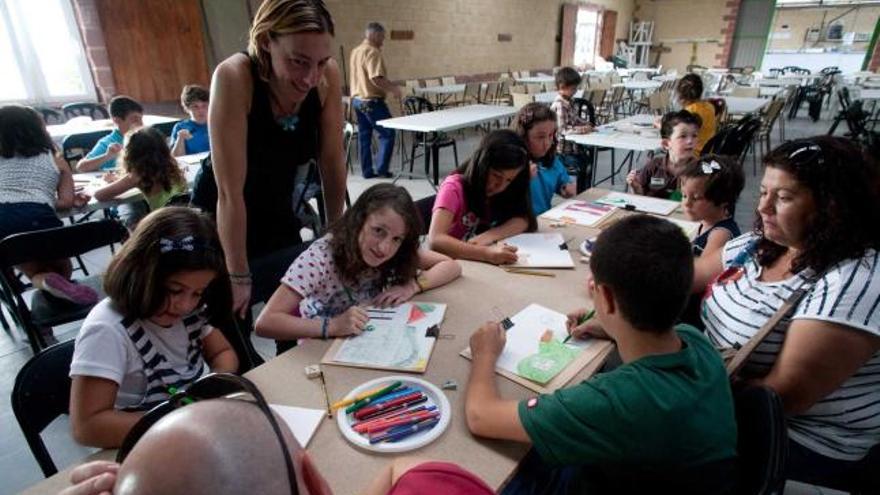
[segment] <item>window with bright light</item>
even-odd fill
[[[582,66],[586,64],[592,66],[595,62],[595,56],[597,49],[597,37],[599,21],[599,11],[585,8],[578,9],[575,33],[575,45],[573,59],[574,66]]]
[[[2,0],[0,4],[0,67],[4,67],[4,75],[0,79],[0,102],[38,103],[43,104],[95,99],[95,92],[73,11],[69,0]]]

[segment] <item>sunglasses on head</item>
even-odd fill
[[[810,141],[806,141],[802,143],[788,154],[788,158],[793,164],[798,165],[809,163],[813,161],[818,161],[818,164],[823,164],[825,160],[824,154],[822,148],[817,143]]]
[[[164,416],[177,409],[197,401],[226,398],[251,402],[259,408],[267,419],[280,445],[286,467],[292,495],[299,495],[296,475],[291,456],[279,424],[262,394],[252,382],[243,377],[227,373],[213,373],[196,380],[184,391],[174,393],[169,399],[150,410],[135,424],[125,438],[117,453],[116,462],[122,463],[143,435]]]

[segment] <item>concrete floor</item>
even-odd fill
[[[9,400],[16,373],[31,356],[31,352],[21,332],[0,332],[0,480],[0,495],[14,493],[41,480],[43,476],[31,454],[12,413]],[[70,439],[67,418],[62,416],[44,432],[43,437],[53,458],[61,470],[93,451],[78,445]],[[746,159],[746,185],[737,206],[736,220],[745,231],[753,224],[760,175],[752,174],[752,157]],[[807,113],[803,110],[800,118],[786,122],[786,140],[826,133],[830,123],[828,115],[815,124],[803,116]],[[459,159],[466,159],[477,145],[481,134],[472,129],[451,134],[457,141]],[[424,179],[398,180],[416,199],[435,193],[430,184]],[[353,200],[364,190],[378,180],[363,180],[355,163],[355,171],[349,177],[348,187]],[[105,249],[86,254],[85,259],[90,271],[99,272],[106,266],[110,253]],[[786,494],[838,493],[832,491],[795,483],[788,483]],[[54,329],[59,341],[74,339],[79,325],[75,323]],[[448,174],[454,167],[451,149],[441,150],[441,176]],[[256,348],[267,358],[274,355],[274,343],[254,336]],[[604,177],[609,172],[608,153],[601,153],[598,172]],[[170,105],[147,109],[149,113],[175,113],[180,111]],[[622,191],[626,169],[616,179],[614,188]],[[392,172],[400,169],[399,155],[395,153],[392,163]],[[778,131],[774,131],[772,138],[774,145],[780,143]],[[356,162],[356,143],[351,152]],[[635,163],[640,164],[645,157],[637,157]],[[608,182],[601,187],[611,186]],[[417,170],[421,163],[417,160]],[[410,143],[407,136],[406,146]]]

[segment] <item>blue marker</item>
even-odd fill
[[[419,432],[431,429],[439,422],[439,418],[435,418],[430,420],[404,427],[400,430],[395,432],[390,432],[375,439],[375,442],[371,439],[371,443],[386,442],[397,442]]]

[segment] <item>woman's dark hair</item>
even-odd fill
[[[485,218],[487,210],[491,212],[491,221],[496,224],[501,224],[514,217],[526,218],[529,224],[528,231],[536,231],[537,225],[531,206],[530,192],[529,157],[526,144],[518,134],[511,130],[499,129],[485,135],[471,157],[455,171],[461,175],[467,207],[481,218]],[[515,178],[506,189],[490,198],[486,198],[486,188],[489,172],[493,170],[520,170]]]
[[[693,257],[691,244],[680,228],[669,221],[648,215],[639,214],[626,217],[604,230],[598,237],[592,252],[590,267],[596,283],[606,285],[610,288],[624,318],[638,330],[659,333],[670,330],[680,316],[688,300],[693,280]]]
[[[686,124],[695,126],[699,130],[702,124],[702,121],[699,115],[683,110],[682,110],[665,113],[661,120],[660,137],[666,139],[671,138],[675,127],[680,124]]]
[[[45,124],[40,114],[31,107],[16,105],[0,106],[0,156],[8,159],[17,156],[28,158],[46,153],[54,153],[56,148],[46,129]]]
[[[725,207],[732,216],[734,212],[736,203],[745,184],[744,172],[739,162],[727,156],[712,154],[707,154],[688,164],[679,176],[682,181],[686,178],[706,179],[704,194],[705,199],[716,205]]]
[[[774,168],[787,172],[811,192],[815,205],[815,210],[805,234],[802,251],[792,262],[792,274],[808,268],[820,274],[843,260],[862,258],[867,249],[880,249],[880,178],[876,161],[867,156],[851,140],[827,135],[785,142],[765,156],[763,160],[765,167]],[[778,259],[788,249],[763,237],[762,218],[757,214],[755,230],[762,237],[758,245],[758,261],[763,266],[768,266]]]
[[[528,150],[528,132],[537,124],[548,121],[557,122],[557,117],[556,112],[546,105],[538,102],[531,102],[522,107],[515,116],[511,127],[514,132],[522,138]],[[552,145],[546,154],[541,157],[530,157],[544,167],[551,167],[556,157],[557,139],[555,132]]]
[[[679,80],[676,87],[676,91],[679,98],[682,102],[692,102],[700,100],[702,97],[704,88],[702,79],[699,75],[692,73],[688,73]]]
[[[418,264],[419,235],[423,228],[421,218],[415,205],[405,188],[386,183],[372,186],[361,194],[351,208],[346,211],[342,217],[329,227],[331,253],[340,277],[347,283],[354,283],[372,268],[364,262],[358,241],[362,230],[369,215],[387,207],[402,217],[405,225],[404,237],[395,255],[379,267],[382,282],[386,285],[394,285],[411,279],[416,275]]]
[[[132,234],[110,261],[104,279],[104,290],[120,313],[129,318],[150,318],[163,308],[167,297],[166,281],[170,276],[183,271],[210,270],[216,274],[202,295],[203,313],[214,326],[225,326],[231,316],[232,297],[230,283],[223,252],[215,226],[207,216],[185,207],[165,207],[151,213],[141,220]]]
[[[139,179],[138,188],[147,193],[153,192],[154,186],[158,185],[165,191],[171,191],[174,186],[187,183],[183,173],[173,157],[167,144],[165,136],[159,131],[151,127],[143,127],[127,133],[122,154],[122,163],[125,170],[136,175]]]
[[[557,89],[561,89],[567,87],[577,86],[581,83],[582,79],[581,75],[574,69],[566,66],[567,67],[561,67],[557,72],[555,76],[555,82]]]

